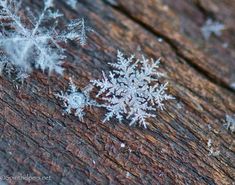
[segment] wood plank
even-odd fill
[[[234,136],[223,127],[225,114],[231,114],[235,112],[235,94],[227,87],[229,79],[225,74],[228,66],[222,64],[219,72],[214,68],[207,69],[208,74],[200,70],[214,64],[213,56],[207,55],[190,43],[190,49],[187,48],[189,40],[170,28],[175,13],[164,20],[159,21],[159,30],[153,32],[120,11],[99,0],[81,0],[76,11],[72,10],[61,1],[57,1],[56,5],[68,18],[85,17],[96,32],[96,33],[89,35],[88,45],[82,48],[74,44],[69,45],[68,51],[70,57],[65,63],[65,77],[51,76],[50,80],[40,72],[36,71],[19,90],[15,89],[15,84],[5,78],[0,78],[0,131],[1,135],[0,146],[0,154],[1,174],[13,176],[19,173],[35,176],[50,175],[52,180],[48,184],[188,184],[231,184],[235,181],[234,172],[235,168],[234,145]],[[62,116],[61,102],[55,99],[53,94],[67,87],[68,79],[72,76],[77,86],[84,87],[90,80],[100,78],[103,70],[107,73],[110,68],[107,62],[115,62],[117,48],[128,54],[141,52],[153,58],[162,57],[161,67],[166,76],[166,80],[170,82],[169,92],[175,96],[176,100],[166,103],[166,111],[156,111],[157,118],[150,120],[151,124],[147,129],[128,126],[128,119],[124,124],[120,124],[114,119],[107,123],[101,123],[105,110],[97,108],[88,110],[84,122],[79,121],[75,116],[71,115]],[[125,1],[125,6],[136,11],[136,16],[140,22],[143,17],[137,10],[156,11],[155,7],[164,9],[164,5],[155,6],[139,2],[131,5],[134,1]],[[209,150],[207,143],[211,138],[216,149],[220,150],[220,156],[208,156]],[[169,40],[160,43],[156,35],[165,35]],[[221,86],[207,76],[213,76],[226,85]],[[163,9],[157,15],[163,19],[165,14]],[[201,65],[197,68],[192,64],[197,62]],[[45,181],[37,181],[36,184],[45,184]],[[35,3],[32,7],[38,8],[40,6]],[[176,43],[177,48],[172,47],[172,43]],[[200,56],[209,58],[203,61]],[[120,147],[123,142],[125,147]],[[124,1],[117,1],[122,4]]]

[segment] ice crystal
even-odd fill
[[[71,79],[70,78],[70,82],[68,90],[64,93],[62,92],[58,94],[54,94],[63,101],[66,113],[71,114],[73,109],[75,111],[74,113],[82,122],[84,115],[84,109],[88,106],[99,106],[95,101],[90,98],[90,91],[92,90],[92,86],[90,86],[90,85],[81,90],[78,89]]]
[[[107,108],[108,112],[105,117],[104,121],[110,120],[110,118],[115,117],[121,122],[124,117],[131,120],[130,125],[137,124],[142,125],[146,128],[149,123],[145,120],[149,117],[156,117],[156,108],[163,110],[164,106],[163,101],[167,100],[174,99],[171,95],[166,94],[167,83],[161,84],[158,80],[164,75],[157,70],[159,66],[160,60],[159,58],[157,61],[147,59],[142,55],[141,59],[134,60],[136,56],[132,55],[130,58],[125,58],[123,54],[118,50],[117,57],[117,63],[110,63],[114,70],[110,72],[108,76],[103,72],[103,80],[96,80],[92,81],[94,86],[97,86],[100,90],[96,97],[102,96],[102,99],[108,102],[103,105]]]
[[[203,35],[203,36],[207,41],[213,33],[214,34],[217,36],[221,36],[222,33],[220,32],[224,29],[224,25],[218,22],[215,22],[210,19],[208,19],[205,24],[201,29],[201,31]]]
[[[0,0],[0,19],[1,23],[0,38],[0,49],[3,53],[0,57],[0,73],[9,69],[9,66],[13,66],[13,69],[22,73],[30,73],[33,68],[40,69],[44,72],[48,72],[49,74],[54,71],[59,74],[63,74],[63,68],[61,65],[65,57],[65,50],[61,45],[61,43],[65,43],[69,40],[79,41],[81,45],[85,45],[87,37],[85,31],[91,31],[91,29],[85,27],[84,19],[77,19],[70,22],[63,31],[58,29],[59,19],[64,15],[53,9],[53,0],[44,0],[44,7],[40,15],[35,14],[28,8],[24,11],[26,16],[22,16],[20,1],[14,0]]]

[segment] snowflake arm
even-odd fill
[[[74,40],[78,40],[81,45],[84,46],[86,44],[87,40],[87,32],[94,32],[94,30],[89,27],[85,25],[85,21],[82,17],[82,19],[78,19],[71,21],[72,22],[68,25],[68,29],[67,33],[64,34],[64,39],[67,40],[67,39]]]

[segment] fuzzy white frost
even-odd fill
[[[88,86],[81,90],[78,89],[71,79],[70,78],[70,82],[68,90],[64,93],[62,92],[59,94],[54,94],[63,101],[64,105],[65,108],[66,106],[65,112],[69,114],[71,114],[73,109],[75,111],[74,113],[79,119],[79,120],[83,121],[84,113],[84,109],[88,106],[98,106],[98,105],[95,101],[90,98],[89,94],[92,89],[92,86]]]
[[[19,11],[21,7],[20,1],[16,0],[0,0],[0,48],[2,55],[0,52],[0,74],[4,71],[12,71],[13,68],[15,73],[30,73],[34,67],[43,71],[47,71],[49,74],[53,71],[59,74],[63,74],[63,69],[61,65],[65,57],[65,49],[61,47],[61,43],[65,43],[69,40],[77,40],[81,45],[85,45],[87,37],[86,31],[92,31],[91,29],[85,27],[84,19],[77,19],[66,25],[65,29],[61,31],[58,27],[59,18],[63,16],[63,15],[53,8],[53,0],[44,0],[44,9],[40,15],[36,15],[28,8],[24,11],[27,17],[21,17]]]
[[[150,117],[156,117],[156,113],[153,112],[156,111],[156,108],[163,110],[164,106],[163,101],[167,100],[174,99],[171,95],[166,94],[167,84],[168,83],[160,84],[159,79],[164,75],[157,70],[158,66],[159,68],[160,58],[157,61],[146,59],[143,55],[141,59],[134,60],[134,54],[129,58],[125,58],[122,53],[118,50],[117,59],[117,63],[110,63],[111,67],[115,68],[107,77],[103,71],[103,80],[96,80],[92,81],[93,85],[97,86],[100,90],[96,97],[102,96],[103,101],[104,100],[108,102],[104,105],[107,108],[108,112],[105,117],[104,121],[110,120],[110,118],[115,117],[121,122],[125,116],[126,118],[131,120],[130,125],[137,124],[143,125],[146,129],[148,122],[145,120]]]

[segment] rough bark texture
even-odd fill
[[[24,85],[17,89],[15,83],[5,78],[0,78],[0,175],[13,176],[21,175],[40,176],[50,176],[50,181],[12,181],[8,180],[7,184],[178,184],[207,184],[230,185],[235,182],[235,148],[234,135],[224,128],[224,119],[226,114],[235,114],[235,92],[231,85],[235,80],[235,4],[233,0],[118,0],[114,1],[86,0],[80,0],[76,11],[71,9],[63,2],[58,0],[55,4],[68,18],[84,17],[97,33],[89,34],[88,44],[82,48],[70,42],[68,49],[69,58],[64,65],[66,69],[64,77],[53,75],[48,79],[45,75],[38,71],[34,72]],[[109,67],[108,62],[114,62],[116,58],[116,50],[119,49],[128,54],[135,53],[137,48],[150,57],[155,58],[162,57],[162,70],[167,74],[166,78],[170,83],[169,92],[177,99],[166,104],[166,111],[156,111],[157,118],[150,120],[151,124],[147,129],[128,126],[128,121],[120,125],[115,119],[107,123],[101,123],[106,110],[98,109],[88,109],[85,119],[82,123],[72,115],[62,116],[62,103],[54,98],[54,93],[67,88],[69,76],[72,76],[77,86],[84,87],[92,79],[101,78],[101,70],[108,71]],[[209,17],[224,23],[226,28],[221,37],[212,36],[208,41],[204,40],[200,31],[201,27]],[[209,150],[207,143],[210,138],[214,149],[221,151],[219,156],[208,156]],[[28,1],[29,5],[36,10],[42,6],[40,2]],[[222,43],[228,43],[228,47],[224,48]],[[159,42],[159,38],[163,38],[163,42]],[[126,147],[120,147],[123,142]]]

